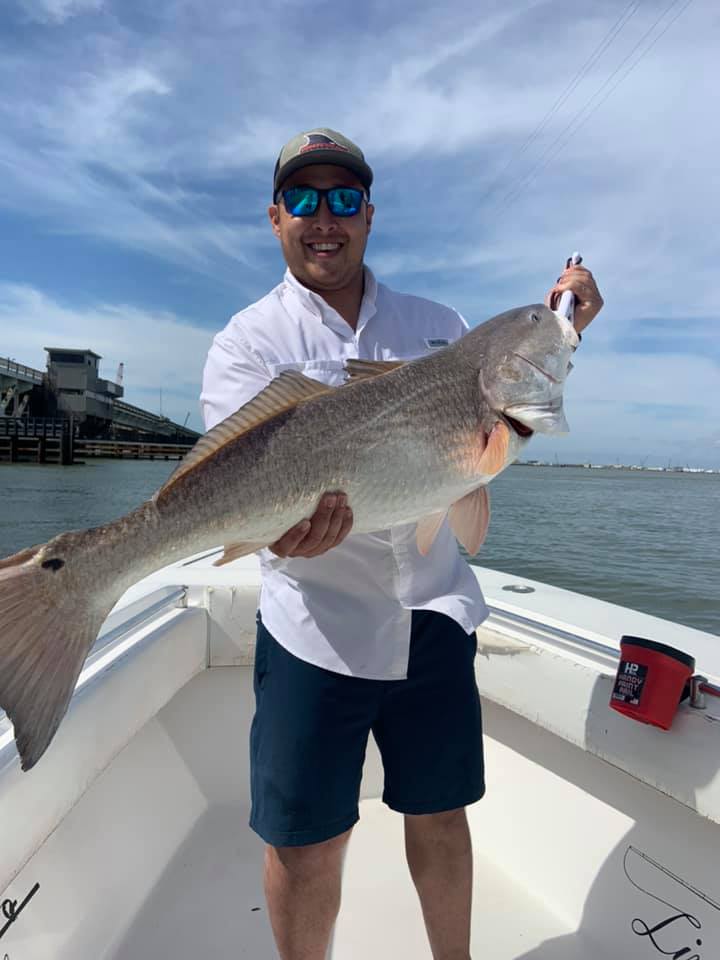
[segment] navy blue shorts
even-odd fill
[[[481,799],[485,788],[480,699],[474,673],[477,640],[475,632],[468,635],[454,620],[433,611],[413,611],[408,673],[406,680],[372,680],[335,673],[297,658],[276,641],[258,618],[254,682],[256,709],[250,733],[251,801],[250,827],[272,846],[295,846],[321,842],[345,832],[357,822],[360,787],[368,735],[371,729],[382,756],[384,772],[383,800],[391,809],[408,814],[426,814],[456,809]]]

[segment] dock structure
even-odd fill
[[[32,417],[18,418],[0,417],[0,463],[16,463],[21,462],[50,463],[69,465],[74,461],[74,441],[75,425],[72,418],[49,417]]]
[[[190,448],[186,445],[181,444],[140,442],[120,440],[76,440],[74,447],[76,456],[83,458],[104,458],[125,459],[178,460],[183,458]]]
[[[23,420],[6,418],[0,418],[0,463],[33,463],[66,465],[94,458],[159,460],[181,460],[191,448],[186,444],[121,440],[81,439],[76,436],[77,428],[72,418],[27,418]]]
[[[45,372],[19,363],[13,358],[0,358],[0,463],[25,462],[71,464],[79,457],[107,457],[133,459],[181,459],[202,435],[163,416],[128,403],[123,399],[122,364],[118,372],[118,383],[99,377],[98,363],[102,358],[91,350],[47,347],[47,368]]]

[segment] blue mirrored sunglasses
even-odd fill
[[[289,214],[296,217],[305,217],[314,215],[318,209],[321,197],[325,197],[331,214],[338,217],[350,217],[356,215],[360,210],[365,194],[362,190],[350,187],[335,187],[327,189],[323,189],[307,186],[295,186],[281,192],[285,207]]]

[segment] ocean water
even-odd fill
[[[489,486],[492,516],[488,537],[476,561],[482,565],[541,581],[646,612],[720,635],[720,475],[515,466],[509,468]],[[65,530],[88,527],[116,518],[148,498],[177,466],[175,461],[130,461],[100,460],[70,467],[26,464],[0,465],[0,557],[44,541]]]

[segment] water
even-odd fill
[[[492,518],[488,537],[477,559],[480,564],[518,576],[524,576],[630,607],[720,635],[720,476],[564,468],[514,466],[505,471],[490,487]],[[24,464],[0,465],[0,558],[27,546],[41,543],[66,530],[92,526],[120,516],[149,497],[178,465],[172,461],[98,461],[70,467]]]
[[[559,586],[720,635],[720,475],[681,474],[615,470],[513,466],[499,476],[490,486],[492,517],[488,536],[477,559],[485,566]]]

